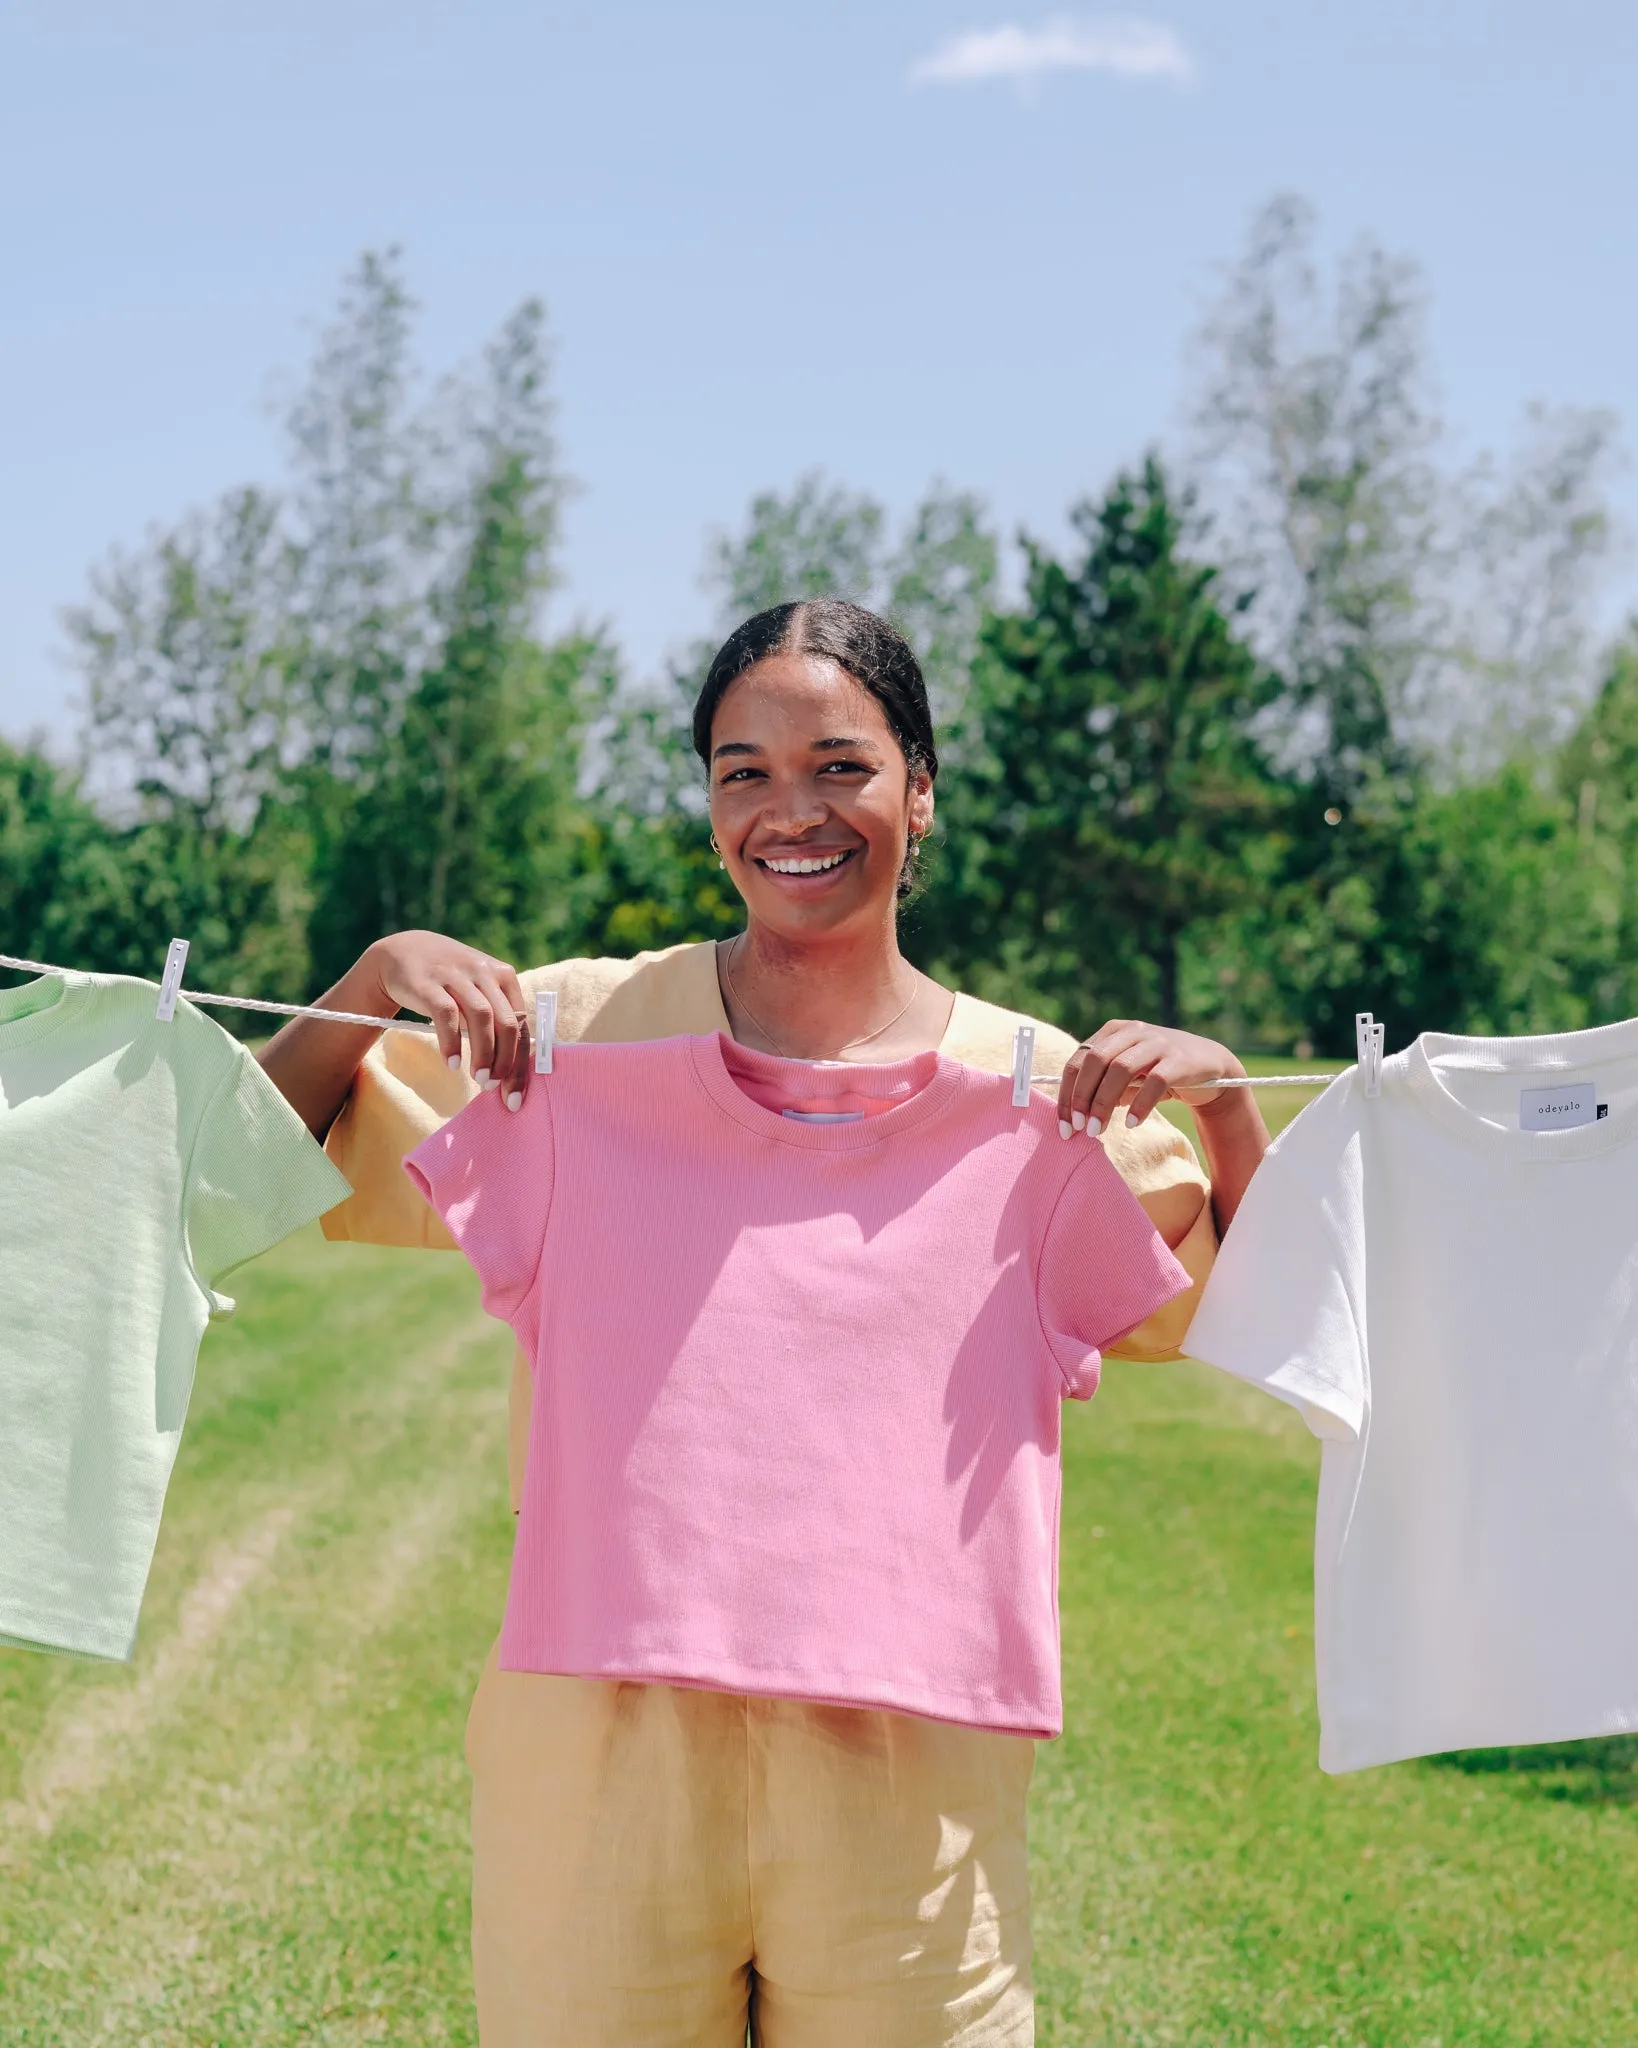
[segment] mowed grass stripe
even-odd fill
[[[1112,1367],[1092,1408],[1067,1410],[1064,1575],[1067,1736],[1040,1753],[1034,1835],[1045,2042],[1391,2044],[1628,2042],[1638,2040],[1638,1950],[1630,1901],[1638,1871],[1638,1744],[1596,1744],[1579,1768],[1536,1752],[1416,1763],[1329,1780],[1315,1768],[1310,1554],[1317,1445],[1278,1405],[1199,1366]]]
[[[207,1339],[194,1418],[173,1489],[137,1659],[130,1671],[13,1655],[4,1665],[14,1793],[0,1872],[0,1966],[6,2042],[471,2040],[461,1722],[502,1601],[512,1522],[504,1502],[506,1338],[476,1314],[470,1278],[455,1259],[339,1250],[300,1240],[246,1279],[245,1323]],[[33,1815],[83,1722],[111,1737],[82,1796],[58,1799],[49,1836],[11,1823]],[[225,1605],[210,1590],[273,1516],[273,1556]],[[202,1591],[220,1624],[185,1654]]]
[[[243,1275],[241,1319],[209,1337],[133,1668],[0,1652],[0,2042],[18,2044],[472,2042],[463,1718],[502,1604],[512,1529],[503,1476],[507,1339],[479,1316],[469,1275],[454,1258],[327,1247],[309,1234]],[[1638,1771],[1631,1742],[1414,1764],[1333,1782],[1314,1767],[1310,1561],[1316,1445],[1278,1405],[1200,1367],[1111,1367],[1095,1403],[1067,1407],[1063,1579],[1067,1736],[1041,1749],[1033,1809],[1042,2041],[1059,2044],[1542,2044],[1638,2041],[1638,1978],[1630,1901],[1638,1880]]]

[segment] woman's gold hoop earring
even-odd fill
[[[726,870],[726,863],[722,856],[721,849],[714,831],[708,839],[712,850],[717,853],[719,869]]]

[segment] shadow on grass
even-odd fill
[[[1565,1743],[1451,1752],[1429,1760],[1436,1766],[1474,1776],[1505,1776],[1545,1798],[1581,1805],[1638,1805],[1638,1734]]]

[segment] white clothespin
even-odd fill
[[[156,1019],[167,1023],[173,1020],[189,950],[189,941],[184,938],[174,938],[170,943],[163,972],[156,1012]]]
[[[1385,1025],[1375,1022],[1371,1011],[1356,1013],[1356,1050],[1365,1098],[1372,1099],[1379,1098],[1385,1042]]]
[[[550,1074],[553,1070],[557,1005],[558,998],[555,990],[537,992],[535,998],[535,1032],[534,1069],[537,1074]]]
[[[1012,1106],[1019,1108],[1025,1107],[1029,1104],[1035,1030],[1033,1026],[1021,1025],[1015,1031],[1013,1042],[1012,1073]]]

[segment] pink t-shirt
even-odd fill
[[[669,1683],[893,1709],[999,1730],[1045,1736],[1061,1729],[1057,1589],[1061,1398],[1095,1392],[1102,1348],[1187,1285],[1187,1278],[1096,1141],[1061,1142],[1048,1099],[1013,1108],[1010,1081],[930,1053],[890,1066],[813,1067],[709,1037],[561,1048],[516,1115],[486,1094],[422,1144],[405,1164],[480,1274],[485,1308],[511,1325],[535,1364],[532,1431],[500,1660],[504,1668]]]

